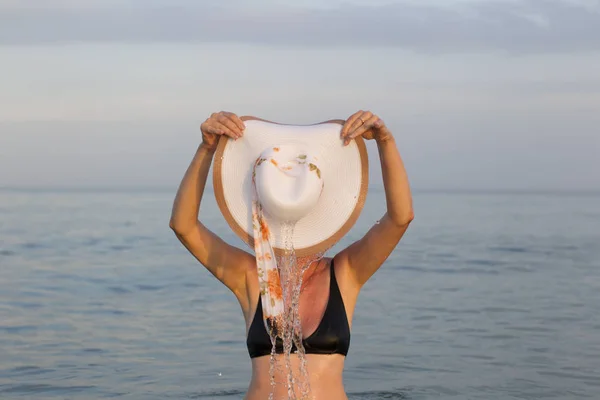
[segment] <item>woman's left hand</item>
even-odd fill
[[[341,137],[344,141],[344,145],[349,144],[351,140],[361,135],[365,139],[369,140],[374,139],[378,142],[381,142],[393,138],[392,134],[383,121],[376,115],[369,111],[360,110],[347,119],[341,131]]]

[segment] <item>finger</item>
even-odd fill
[[[208,117],[200,126],[200,131],[212,134],[217,134],[218,129],[214,128],[214,121],[209,118]]]
[[[362,136],[365,132],[374,127],[376,123],[380,120],[378,116],[374,115],[370,115],[372,116],[367,120],[366,120],[364,124],[359,127],[349,135],[345,139],[344,143],[347,144],[353,139],[359,136]]]
[[[360,120],[361,116],[366,112],[362,110],[359,110],[351,116],[348,119],[345,124],[343,128],[342,137],[346,137],[353,129],[357,122],[360,123]]]
[[[242,133],[245,128],[245,124],[244,123],[236,114],[229,112],[228,112],[224,114],[229,117],[239,128]]]
[[[218,135],[222,135],[223,133],[221,130],[213,125],[209,124],[204,125],[204,123],[201,129],[203,131],[210,134]]]
[[[239,137],[238,134],[233,131],[226,125],[218,121],[213,122],[213,127],[219,131],[218,135],[225,135],[234,139],[236,139]]]
[[[223,114],[222,114],[217,118],[217,122],[225,126],[238,137],[241,137],[241,129],[236,125],[234,121],[227,116]]]
[[[346,134],[346,138],[353,134],[353,132],[366,124],[367,122],[373,115],[372,113],[368,111],[364,111],[363,113],[359,115],[357,119],[355,119],[351,126]]]
[[[351,126],[355,123],[353,122],[357,121],[360,116],[365,111],[360,110],[350,116],[346,121],[343,127],[341,132],[341,136],[342,138],[346,136]]]
[[[348,136],[349,139],[352,139],[362,135],[367,131],[371,129],[375,126],[375,124],[379,119],[379,117],[371,114],[370,118],[369,118],[353,132],[349,135]]]
[[[345,137],[347,138],[351,135],[359,128],[365,124],[368,119],[372,116],[372,113],[368,112],[369,111],[365,111],[359,115],[353,122],[349,127],[348,131],[346,133]]]
[[[222,111],[217,113],[213,113],[203,122],[206,124],[213,125],[217,123],[224,124],[224,119],[228,118],[224,115],[228,114],[232,114],[225,111]]]

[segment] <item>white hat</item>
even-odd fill
[[[213,175],[214,189],[217,202],[226,220],[235,233],[253,249],[254,245],[252,218],[253,187],[252,183],[254,167],[259,159],[272,161],[256,169],[256,192],[268,219],[272,244],[277,255],[285,248],[282,230],[284,222],[294,222],[293,246],[298,257],[325,252],[346,234],[355,223],[364,205],[368,187],[368,156],[363,139],[359,137],[345,147],[340,135],[344,120],[334,120],[312,125],[283,125],[251,117],[242,117],[246,127],[242,138],[236,140],[223,136],[220,140],[215,156]],[[309,167],[294,173],[286,173],[286,168],[280,166],[292,161],[305,163]]]

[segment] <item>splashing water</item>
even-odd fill
[[[277,264],[279,271],[284,303],[284,311],[282,319],[268,328],[272,344],[270,363],[270,377],[271,391],[268,400],[274,400],[275,385],[279,384],[287,386],[288,400],[308,400],[312,398],[305,351],[302,341],[303,336],[299,311],[300,295],[302,287],[303,276],[305,272],[312,264],[323,257],[323,253],[316,254],[306,259],[298,259],[293,244],[294,223],[284,223],[281,232],[284,244],[283,254],[277,257]],[[276,345],[279,340],[283,345],[283,365],[278,365],[281,360],[276,354]],[[294,371],[292,365],[292,352],[297,356],[299,363],[298,372]],[[277,382],[275,378],[277,372],[286,377],[285,382]],[[299,391],[300,397],[296,396]]]

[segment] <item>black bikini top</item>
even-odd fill
[[[306,354],[338,354],[347,355],[350,343],[350,329],[342,297],[335,276],[335,272],[332,259],[330,266],[330,289],[328,302],[321,321],[314,333],[302,340]],[[248,332],[246,344],[251,358],[271,355],[272,345],[271,340],[264,324],[261,299],[260,295],[256,311]],[[276,341],[276,354],[283,354],[283,341],[278,337]],[[292,345],[292,353],[297,351],[295,344]]]

